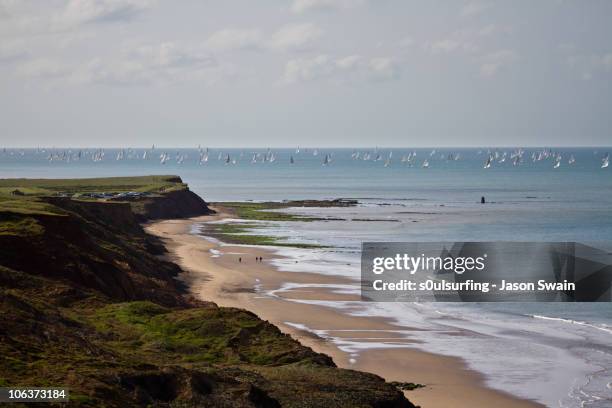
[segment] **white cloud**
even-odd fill
[[[475,16],[481,14],[491,7],[492,4],[481,1],[470,1],[463,6],[460,12],[460,17],[470,17]]]
[[[59,18],[64,22],[70,24],[78,24],[94,22],[105,22],[126,20],[130,20],[151,6],[151,0],[70,0],[63,12]]]
[[[479,30],[478,31],[478,35],[483,36],[489,36],[497,34],[508,34],[512,33],[513,30],[511,26],[505,25],[494,24],[490,24],[483,27]]]
[[[325,10],[346,9],[355,7],[364,4],[366,0],[294,0],[291,6],[291,11],[298,14],[303,13],[308,11],[319,10]]]
[[[316,25],[311,23],[301,23],[297,24],[290,24],[282,27],[272,35],[267,45],[272,49],[279,50],[303,50],[309,48],[313,42],[322,36],[323,30]]]
[[[313,58],[308,58],[294,59],[287,62],[284,74],[281,82],[285,84],[290,84],[298,82],[307,81],[327,76],[329,76],[333,70],[333,66],[330,63],[330,58],[326,55],[319,55]]]
[[[263,35],[261,29],[241,29],[231,28],[220,30],[212,34],[205,42],[205,46],[209,49],[215,51],[226,51],[252,49],[253,50],[262,50],[266,49],[274,51],[297,51],[309,49],[315,41],[321,37],[323,33],[322,29],[316,25],[311,23],[297,23],[282,26],[276,31],[267,37]]]
[[[238,50],[245,49],[257,49],[262,47],[264,43],[260,29],[230,29],[221,30],[214,33],[206,40],[205,45],[209,48],[216,51]]]
[[[342,69],[352,69],[356,67],[363,61],[363,57],[362,57],[358,55],[353,55],[349,56],[337,59],[335,62],[338,67]]]
[[[394,79],[399,76],[399,69],[395,60],[389,57],[374,57],[368,58],[358,55],[352,55],[336,58],[332,58],[324,53],[313,57],[293,59],[287,62],[283,76],[280,83],[285,85],[316,80],[326,80],[338,83],[372,81],[378,81]]]
[[[402,48],[409,48],[415,45],[415,39],[409,36],[407,37],[405,37],[399,41],[399,47]]]
[[[205,52],[196,48],[185,47],[172,42],[165,42],[160,44],[141,46],[128,51],[122,59],[116,62],[110,62],[104,63],[99,60],[92,61],[86,69],[82,78],[90,82],[117,84],[137,84],[141,83],[160,84],[172,83],[178,81],[201,78],[204,73],[216,69],[218,65],[216,60]]]
[[[397,78],[399,74],[399,70],[396,63],[392,58],[386,57],[379,57],[377,58],[373,58],[368,62],[369,66],[369,70],[368,74],[370,78],[374,80],[385,80]]]
[[[0,0],[0,22],[0,37],[25,37],[34,35],[63,34],[74,32],[84,24],[93,23],[105,23],[131,20],[150,8],[155,0],[71,0],[62,2],[22,0]]]
[[[65,84],[98,84],[126,86],[131,85],[162,85],[176,83],[182,81],[202,81],[209,85],[221,79],[229,72],[229,66],[222,66],[212,57],[200,49],[181,46],[171,42],[164,42],[159,44],[141,46],[126,50],[117,55],[104,58],[94,58],[85,63],[79,64],[69,64],[56,60],[43,58],[30,60],[17,66],[16,73],[21,76],[33,79],[46,79]]]
[[[16,70],[17,74],[24,77],[37,79],[53,79],[66,77],[71,73],[70,68],[66,65],[54,59],[42,58],[29,60],[19,65]]]
[[[459,30],[454,31],[444,37],[431,41],[425,42],[423,48],[427,51],[433,54],[467,53],[468,54],[478,52],[481,48],[482,38],[478,35],[478,31],[473,29],[464,28]]]
[[[152,67],[169,68],[180,68],[203,67],[208,67],[214,65],[215,61],[212,57],[205,53],[196,49],[192,49],[180,46],[172,42],[166,42],[153,46],[142,46],[135,49],[132,53],[132,55],[146,64]]]
[[[596,73],[612,73],[612,51],[611,53],[583,55],[572,55],[568,56],[566,61],[569,67],[580,75],[581,79],[586,80],[591,80]],[[574,46],[570,49],[573,50]]]
[[[493,76],[496,74],[503,68],[518,61],[519,55],[516,51],[510,50],[498,50],[500,51],[493,52],[480,57],[480,72],[482,76],[489,77]]]
[[[479,47],[474,43],[470,41],[461,39],[450,38],[447,38],[425,43],[424,48],[433,54],[440,54],[458,52],[463,52],[470,53],[478,51]]]

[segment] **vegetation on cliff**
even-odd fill
[[[306,407],[413,407],[398,389],[374,375],[336,368],[330,358],[303,346],[270,324],[243,310],[225,308],[188,298],[175,278],[181,272],[177,266],[160,258],[165,249],[159,240],[145,233],[138,222],[154,218],[207,214],[211,209],[176,177],[73,180],[0,180],[0,249],[0,386],[64,386],[70,388],[72,405],[117,407],[146,406],[259,407],[299,406]],[[80,196],[85,192],[113,193],[111,197]],[[147,192],[143,195],[115,196],[130,191]]]

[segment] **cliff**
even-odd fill
[[[187,189],[180,179],[166,176],[159,178],[137,178],[48,181],[34,180],[0,180],[0,382],[0,386],[65,386],[71,390],[71,405],[121,407],[144,406],[259,407],[413,407],[398,389],[374,375],[336,368],[329,356],[316,353],[245,310],[226,308],[188,298],[176,279],[180,267],[159,258],[165,249],[157,239],[145,233],[139,223],[148,219],[187,217],[211,213],[205,202]],[[16,188],[26,193],[16,198],[2,193],[2,188]]]

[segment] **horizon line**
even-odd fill
[[[299,148],[300,150],[343,149],[477,149],[509,149],[526,148],[530,149],[537,148],[543,149],[558,148],[612,148],[612,145],[480,145],[458,146],[445,145],[435,146],[383,146],[379,145],[359,146],[254,146],[235,147],[225,146],[161,146],[155,145],[144,147],[146,146],[40,146],[2,146],[1,150],[12,149],[21,150],[52,149],[137,149],[151,150],[154,146],[155,150],[162,149],[218,149],[294,149]]]

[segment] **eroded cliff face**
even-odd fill
[[[175,264],[161,260],[153,255],[163,253],[163,246],[157,239],[146,234],[133,214],[129,203],[89,202],[55,198],[47,200],[61,210],[58,214],[31,214],[26,217],[0,213],[0,222],[9,218],[26,219],[37,230],[33,234],[0,234],[0,265],[33,275],[65,281],[80,288],[95,290],[112,299],[120,301],[133,300],[150,300],[169,305],[184,303],[182,297],[176,296],[181,286],[175,278],[181,270]]]
[[[176,279],[180,271],[178,266],[159,257],[165,250],[159,240],[145,233],[139,223],[150,219],[188,217],[211,213],[204,201],[188,190],[179,190],[130,201],[82,201],[59,197],[43,198],[50,207],[44,213],[0,211],[0,385],[26,386],[47,385],[68,386],[71,391],[72,405],[121,407],[140,406],[262,407],[296,406],[303,407],[413,407],[396,388],[375,375],[337,368],[329,357],[303,346],[271,324],[244,310],[220,308],[213,304],[189,299]]]
[[[203,199],[196,194],[188,190],[180,190],[178,191],[172,191],[167,193],[162,196],[156,196],[145,199],[142,204],[142,210],[138,207],[134,208],[136,216],[140,222],[157,219],[166,219],[187,218],[214,213]]]

